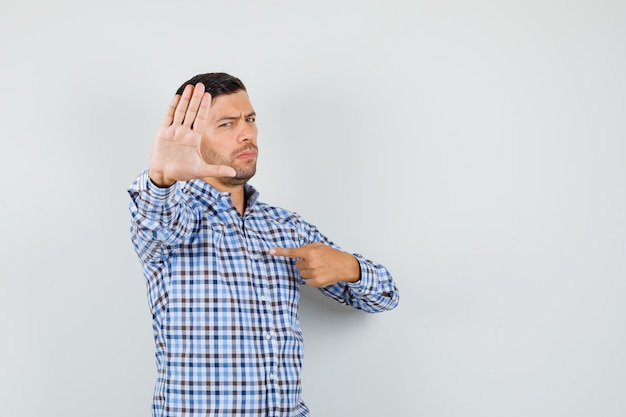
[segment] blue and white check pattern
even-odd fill
[[[300,375],[303,357],[303,339],[298,317],[299,287],[303,282],[292,258],[269,256],[269,249],[275,247],[299,247],[307,243],[322,242],[339,249],[313,226],[294,213],[259,202],[257,190],[246,184],[247,207],[241,217],[232,205],[229,193],[220,193],[202,180],[193,180],[162,189],[152,185],[145,170],[129,188],[132,242],[142,263],[153,320],[158,374],[153,403],[153,417],[187,416],[276,416],[293,417],[308,416],[309,412],[301,397]],[[394,308],[398,302],[398,294],[392,278],[385,268],[355,254],[360,264],[362,277],[358,283],[340,283],[319,289],[325,294],[340,302],[368,312],[378,312]]]

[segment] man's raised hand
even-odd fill
[[[203,83],[199,83],[195,86],[187,85],[181,95],[176,95],[172,98],[162,123],[157,131],[152,150],[150,164],[149,177],[156,185],[164,187],[170,186],[177,181],[184,181],[197,178],[234,176],[237,172],[231,167],[220,165],[209,165],[203,160],[200,150],[203,132],[207,123],[211,101],[211,95],[205,92]]]

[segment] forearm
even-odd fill
[[[133,183],[128,190],[131,197],[129,208],[131,215],[131,231],[133,243],[140,257],[152,257],[158,255],[152,252],[160,252],[160,247],[165,245],[172,246],[182,239],[188,232],[193,217],[189,210],[184,210],[178,184],[165,188],[161,188],[152,183],[148,175],[148,171],[144,171]]]

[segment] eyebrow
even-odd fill
[[[216,122],[218,122],[230,120],[235,120],[239,118],[239,116],[225,116],[216,120]],[[246,117],[246,119],[251,117],[256,116],[256,112],[252,112],[244,116],[245,119]]]

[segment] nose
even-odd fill
[[[244,119],[240,124],[240,128],[237,137],[237,141],[240,142],[252,141],[256,141],[257,129],[255,124],[247,121]]]

